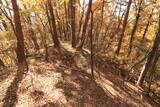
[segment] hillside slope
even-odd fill
[[[14,81],[16,76],[16,68],[7,68],[4,70],[0,71],[0,107],[4,105],[8,105],[7,107],[13,106],[11,105],[14,104],[18,107],[158,107],[158,105],[154,104],[150,99],[142,95],[140,90],[135,86],[129,82],[125,82],[122,78],[110,72],[116,72],[116,68],[112,65],[106,62],[105,67],[103,70],[95,66],[95,78],[93,81],[91,78],[89,62],[89,53],[86,49],[81,53],[75,53],[75,50],[71,48],[69,44],[63,44],[66,50],[65,54],[60,54],[55,51],[53,47],[50,47],[49,52],[50,50],[50,62],[46,62],[42,57],[36,58],[28,58],[29,66],[29,71],[23,75],[18,75],[24,79],[20,80]],[[6,98],[10,98],[9,102]]]

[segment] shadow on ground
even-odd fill
[[[18,67],[18,69],[15,77],[8,88],[5,95],[4,99],[2,101],[4,102],[2,107],[14,107],[17,101],[18,97],[17,93],[19,85],[22,80],[26,70],[25,69],[26,67],[22,65]]]
[[[55,60],[56,58],[60,58],[62,59],[57,59],[61,61],[61,62],[54,72],[58,72],[62,74],[63,80],[64,81],[61,81],[56,84],[56,88],[63,89],[63,92],[67,100],[68,104],[69,105],[75,107],[79,106],[84,107],[90,107],[88,106],[97,107],[108,107],[106,106],[110,105],[110,107],[115,107],[124,106],[122,107],[135,106],[126,102],[121,99],[119,99],[111,94],[110,91],[104,90],[96,81],[92,79],[90,74],[85,71],[87,69],[84,69],[78,66],[76,61],[75,60],[75,55],[71,55],[73,54],[69,52],[66,52],[66,54],[62,56],[56,55],[56,57],[52,58]],[[85,57],[89,58],[87,53],[85,52],[81,54],[85,55]],[[111,82],[115,83],[114,82],[116,82],[112,80]],[[119,84],[118,86],[121,84],[117,83]],[[117,91],[119,91],[118,88]],[[107,77],[106,79],[108,79]],[[113,84],[115,85],[117,84]]]

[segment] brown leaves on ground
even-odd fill
[[[50,50],[50,62],[46,62],[43,58],[33,59],[28,59],[29,65],[29,69],[28,73],[23,76],[23,78],[19,83],[17,90],[15,94],[17,94],[17,100],[15,103],[16,107],[155,107],[159,105],[152,104],[144,98],[142,100],[140,90],[132,84],[124,81],[121,77],[115,75],[111,73],[117,69],[112,69],[111,65],[109,64],[103,68],[103,72],[98,66],[95,66],[96,73],[95,74],[95,78],[93,81],[91,78],[89,62],[89,53],[86,51],[82,53],[75,53],[75,50],[68,45],[64,44],[65,49],[63,50],[63,54],[60,54],[51,47]],[[3,99],[8,95],[5,95],[7,88],[9,88],[13,81],[14,83],[14,78],[16,78],[14,74],[16,72],[11,72],[11,76],[9,71],[0,76],[0,106],[4,105],[3,104]],[[9,103],[15,100],[14,99],[10,99]],[[4,76],[7,74],[9,76]],[[12,71],[16,71],[15,69]]]

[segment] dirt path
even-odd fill
[[[107,68],[102,72],[96,73],[96,77],[95,80],[91,80],[90,69],[88,65],[87,58],[82,55],[72,54],[76,51],[66,44],[64,46],[68,51],[68,53],[64,55],[60,55],[51,49],[52,53],[50,53],[50,57],[51,63],[47,62],[42,59],[29,59],[29,72],[25,75],[17,88],[17,93],[16,93],[18,97],[16,101],[13,99],[7,103],[13,102],[17,107],[155,107],[159,105],[149,104],[149,101],[142,97],[138,89],[133,85],[124,81],[124,80],[108,71],[113,69]],[[7,88],[11,85],[13,80],[15,77],[16,70],[14,68],[9,71],[13,73],[8,73],[7,76],[3,73],[0,78],[0,107],[3,105],[3,100],[6,95]],[[97,70],[98,72],[98,67]]]

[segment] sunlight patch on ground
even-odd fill
[[[17,107],[34,107],[34,104],[36,104],[36,101],[35,103],[32,97],[31,99],[30,93],[33,92],[35,91],[33,90],[39,90],[43,92],[44,94],[43,101],[41,101],[37,104],[45,104],[46,101],[50,101],[59,102],[61,100],[64,102],[62,103],[67,103],[67,102],[64,95],[63,94],[63,90],[61,89],[57,89],[53,86],[56,84],[62,79],[61,76],[62,75],[58,73],[54,73],[54,76],[51,75],[51,77],[44,77],[44,76],[31,73],[29,74],[32,74],[32,79],[30,75],[29,75],[23,79],[23,81],[21,83],[19,88],[18,101]],[[33,81],[30,80],[34,79],[33,80]],[[33,84],[31,83],[32,81],[33,83]],[[27,88],[28,86],[28,90]]]
[[[113,85],[113,83],[111,83],[111,82],[107,80],[102,80],[105,82],[99,81],[96,82],[99,83],[102,87],[103,85],[103,87],[108,94],[108,90],[109,92],[113,98],[115,98],[113,97],[118,95],[118,92],[110,85]]]
[[[24,94],[19,94],[18,97],[18,104],[17,102],[16,107],[34,107],[35,105],[33,99],[29,96],[30,95],[26,93]]]
[[[63,43],[63,46],[68,50],[73,53],[77,50],[73,48],[72,47],[72,46],[67,43]]]

